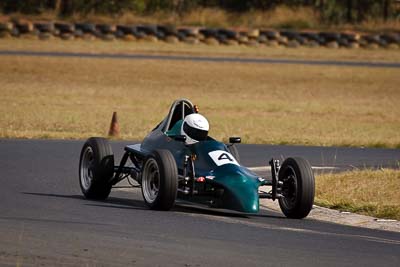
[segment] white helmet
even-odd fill
[[[209,124],[206,118],[203,116],[197,113],[192,113],[194,114],[187,115],[184,120],[182,124],[181,133],[182,135],[186,136],[186,144],[193,144],[206,139],[208,135],[209,128]]]

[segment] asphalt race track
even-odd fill
[[[35,140],[0,140],[0,266],[400,266],[400,233],[371,230],[321,222],[309,219],[301,220],[286,219],[279,213],[264,211],[257,215],[251,216],[195,208],[179,205],[169,212],[150,211],[145,207],[139,189],[132,189],[130,193],[116,188],[105,202],[86,200],[82,197],[78,182],[78,164],[80,151],[83,141]],[[394,166],[400,159],[400,150],[272,146],[240,145],[239,150],[244,165],[257,166],[271,157],[287,156],[291,154],[301,154],[315,166],[337,166],[345,168],[349,166]],[[113,142],[116,158],[120,158],[125,142]]]
[[[193,56],[165,55],[134,54],[117,54],[95,53],[76,53],[64,52],[24,51],[0,50],[0,56],[27,56],[50,57],[70,57],[87,58],[110,59],[146,60],[158,60],[181,61],[210,62],[246,63],[267,64],[280,64],[303,65],[332,66],[364,67],[375,68],[400,68],[400,63],[392,62],[374,62],[352,61],[321,60],[310,60],[288,59],[251,58],[235,57],[215,57]]]

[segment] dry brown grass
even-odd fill
[[[382,169],[384,170],[373,171],[369,170],[355,171],[337,174],[329,174],[321,175],[316,178],[316,204],[345,211],[349,211],[363,214],[381,218],[387,218],[400,220],[400,170],[396,170]]]
[[[396,20],[390,20],[386,21],[380,20],[373,20],[364,22],[359,25],[353,25],[349,27],[356,30],[371,31],[369,32],[384,31],[391,31],[395,30],[400,31],[400,20],[398,19]]]
[[[263,28],[282,28],[313,29],[320,27],[319,22],[319,15],[314,11],[310,8],[303,7],[295,8],[295,9],[285,6],[281,6],[276,8],[269,11],[261,12],[263,11],[253,11],[238,15],[236,19],[238,25],[247,25],[248,27]]]
[[[298,65],[279,65],[136,60],[128,60],[0,56],[0,75],[0,137],[57,138],[85,138],[89,136],[106,134],[113,111],[118,111],[122,130],[122,138],[140,140],[159,121],[164,117],[172,101],[185,96],[198,104],[211,123],[211,135],[219,139],[234,135],[242,135],[244,142],[253,143],[372,146],[399,147],[400,139],[398,132],[400,128],[400,78],[398,69],[306,66]],[[36,41],[44,46],[55,43]]]
[[[221,27],[228,27],[237,26],[237,21],[232,21],[232,15],[222,10],[218,9],[206,8],[194,10],[183,15],[178,23],[182,25],[200,26]],[[245,25],[240,25],[243,26]]]

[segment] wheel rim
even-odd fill
[[[285,174],[286,174],[282,181],[283,182],[282,189],[282,194],[284,197],[282,200],[283,204],[288,208],[292,208],[296,205],[297,197],[297,179],[296,174],[293,168],[289,167]]]
[[[89,146],[87,147],[86,147],[83,153],[80,171],[80,176],[81,184],[84,190],[88,190],[90,187],[92,183],[93,177],[93,166],[94,162],[93,149]]]
[[[158,165],[155,159],[151,158],[146,161],[144,168],[142,182],[142,189],[143,195],[146,201],[147,202],[151,204],[155,201],[158,195],[160,186],[160,174]]]

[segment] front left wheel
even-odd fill
[[[144,163],[143,168],[141,184],[143,199],[144,197],[145,202],[150,209],[161,210],[170,210],[173,206],[177,197],[178,175],[176,163],[174,158],[170,151],[166,150],[155,150],[152,154],[147,157]]]
[[[288,218],[300,219],[306,217],[311,210],[314,202],[315,184],[313,172],[311,166],[308,161],[302,158],[287,158],[283,163],[278,173],[279,180],[282,184],[282,193],[283,197],[279,199],[279,204],[282,211]]]
[[[79,169],[79,180],[81,189],[84,196],[89,199],[96,199],[101,200],[106,199],[109,195],[111,190],[112,184],[109,182],[114,173],[114,156],[110,144],[106,138],[92,137],[86,141],[81,151]]]

